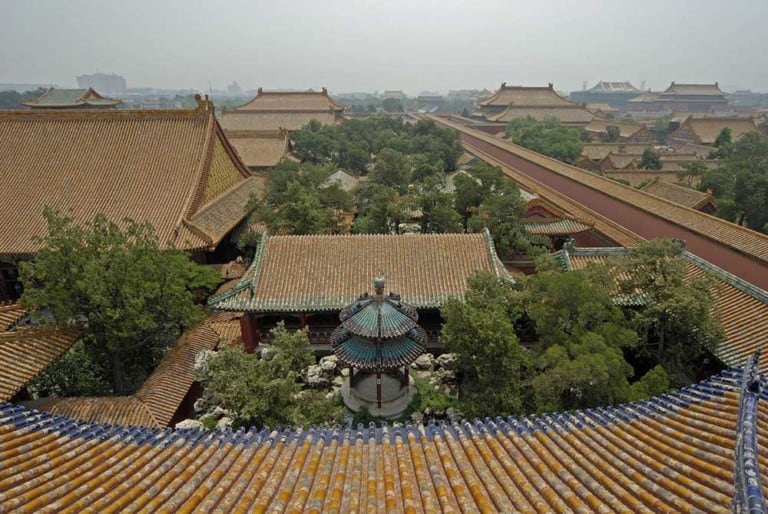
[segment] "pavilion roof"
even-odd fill
[[[293,429],[253,429],[246,431],[160,430],[81,422],[8,404],[0,404],[0,501],[5,509],[32,511],[46,508],[105,511],[112,509],[195,511],[337,511],[380,510],[388,512],[489,511],[499,512],[624,510],[634,512],[687,511],[730,512],[736,489],[733,484],[759,474],[754,494],[766,493],[767,460],[763,453],[736,454],[734,449],[743,436],[761,446],[768,442],[762,427],[768,417],[765,396],[742,386],[743,373],[735,368],[690,387],[641,402],[571,412],[448,423]],[[740,390],[747,419],[740,421]]]
[[[549,235],[554,235],[575,234],[595,229],[592,224],[582,221],[570,219],[526,218],[521,221],[526,231],[532,234]]]
[[[697,210],[708,203],[715,204],[712,194],[700,191],[687,187],[660,180],[656,178],[640,189],[652,194],[665,199]]]
[[[584,143],[582,151],[582,155],[594,160],[598,160],[602,159],[611,153],[620,153],[641,155],[645,149],[653,149],[653,143],[620,143]]]
[[[705,275],[713,278],[715,282],[713,287],[714,311],[719,318],[724,331],[724,338],[716,352],[719,358],[728,365],[742,362],[757,350],[768,351],[768,292],[761,289],[686,251],[682,251],[679,258],[684,259],[687,269],[686,280]],[[558,253],[558,261],[565,270],[582,269],[590,263],[606,264],[611,257],[627,255],[629,250],[622,248],[565,248]],[[763,373],[768,372],[768,363],[764,359],[759,369]]]
[[[10,111],[0,112],[0,188],[3,192],[3,200],[0,204],[0,225],[14,229],[0,231],[0,254],[28,254],[36,252],[41,246],[31,238],[45,235],[47,229],[43,215],[44,205],[57,209],[79,222],[90,221],[100,213],[117,222],[127,217],[152,224],[161,244],[169,243],[184,249],[210,248],[219,242],[223,228],[236,223],[245,217],[245,210],[232,213],[237,219],[220,219],[216,226],[197,224],[192,220],[210,205],[240,191],[241,186],[255,191],[255,186],[242,184],[254,180],[226,139],[211,110],[200,109],[187,110],[110,110]]]
[[[92,106],[99,107],[112,107],[121,104],[121,100],[104,97],[91,88],[79,89],[68,89],[50,88],[40,96],[33,100],[21,102],[23,105],[35,108],[51,108],[74,107]]]
[[[588,92],[599,93],[639,93],[640,91],[627,81],[614,82],[608,81],[600,81],[600,82],[588,90]]]
[[[209,306],[223,310],[262,312],[290,312],[339,310],[352,302],[370,286],[371,277],[382,276],[387,279],[387,287],[400,293],[404,301],[418,308],[435,308],[451,297],[462,298],[467,286],[467,279],[476,271],[488,271],[506,279],[512,280],[496,253],[488,233],[471,234],[344,235],[282,236],[264,235],[253,263],[238,285],[228,292],[210,299]]]
[[[27,314],[27,310],[18,303],[16,302],[12,302],[4,303],[0,302],[0,333],[10,329]]]
[[[236,111],[286,111],[319,112],[327,111],[334,112],[343,112],[347,106],[334,101],[329,95],[324,86],[320,92],[310,91],[265,91],[261,88],[258,89],[256,97],[244,104],[236,107]]]

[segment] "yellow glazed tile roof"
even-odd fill
[[[268,428],[237,432],[141,429],[80,422],[7,404],[0,405],[0,510],[22,512],[142,511],[147,512],[537,512],[730,512],[734,489],[734,452],[739,414],[740,370],[730,370],[695,386],[643,402],[575,412],[447,424],[443,423],[273,430]],[[766,490],[766,462],[762,456],[756,466]],[[768,410],[761,402],[756,423],[761,427],[767,420]],[[759,446],[768,443],[763,430],[756,433]]]

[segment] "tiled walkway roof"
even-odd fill
[[[80,222],[91,220],[98,212],[117,222],[127,217],[152,223],[161,243],[171,242],[184,249],[208,247],[217,242],[218,232],[190,221],[204,206],[230,191],[240,182],[247,182],[249,173],[225,138],[211,110],[114,110],[0,111],[0,189],[4,195],[0,207],[0,226],[15,228],[0,231],[0,254],[33,254],[40,246],[30,238],[45,235],[46,229],[43,210],[46,205],[60,210]],[[230,226],[245,217],[245,212],[237,212],[238,218]]]
[[[7,404],[0,405],[0,510],[69,512],[121,510],[191,512],[302,512],[567,512],[730,512],[734,491],[734,448],[736,443],[741,372],[732,369],[690,388],[638,403],[566,413],[458,423],[348,428],[270,429],[230,432],[139,429],[80,422]],[[766,457],[760,454],[758,483],[766,490]],[[764,398],[756,412],[759,427],[768,422]],[[768,441],[764,431],[757,431],[757,443],[764,448]]]
[[[10,399],[24,387],[30,380],[36,376],[61,355],[76,341],[79,335],[77,331],[62,331],[51,328],[25,328],[0,333],[0,401],[6,401]]]
[[[147,379],[135,395],[119,397],[74,397],[48,400],[40,403],[39,408],[49,412],[89,422],[117,424],[129,426],[162,427],[168,426],[195,379],[193,367],[196,355],[202,351],[215,349],[219,342],[219,335],[208,323],[204,324],[183,334],[173,347],[169,349],[155,370]]]
[[[369,289],[371,277],[382,276],[386,278],[388,289],[400,293],[404,301],[418,308],[437,307],[450,297],[462,298],[467,286],[467,280],[473,273],[483,270],[492,272],[501,277],[511,279],[498,257],[488,234],[472,234],[345,235],[335,236],[264,236],[251,266],[235,288],[208,301],[214,309],[259,312],[288,312],[338,310],[355,300],[361,292]]]
[[[27,311],[16,302],[4,303],[0,302],[0,332],[6,331],[13,327],[21,318],[23,318]]]
[[[768,352],[768,293],[687,251],[683,251],[680,256],[685,260],[687,268],[686,280],[706,275],[716,279],[715,290],[711,291],[714,299],[714,310],[719,317],[724,331],[724,338],[717,351],[719,358],[728,365],[735,365],[741,363],[758,349]],[[558,260],[565,269],[583,269],[590,263],[606,263],[610,256],[626,255],[629,250],[622,248],[581,248],[569,249],[565,248],[558,253]],[[768,359],[762,359],[760,373],[768,373]]]
[[[660,180],[657,178],[640,189],[648,193],[693,209],[698,209],[709,203],[715,203],[712,194],[700,191],[687,187]]]

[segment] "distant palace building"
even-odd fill
[[[668,136],[668,141],[673,144],[685,143],[703,145],[714,145],[719,134],[726,128],[730,128],[732,140],[735,141],[746,133],[753,132],[757,132],[760,130],[752,118],[727,117],[701,117],[689,116],[675,131]]]
[[[592,104],[606,104],[612,107],[621,108],[625,106],[630,99],[638,96],[641,92],[628,81],[622,82],[611,82],[601,81],[591,88],[581,91],[571,92],[570,97],[573,101],[581,105]]]
[[[492,122],[507,123],[515,119],[530,117],[540,120],[550,117],[555,117],[565,125],[576,126],[584,126],[596,117],[583,107],[559,95],[554,89],[552,82],[546,87],[508,86],[504,82],[496,93],[479,101],[473,116]]]
[[[103,96],[91,88],[81,89],[62,89],[50,88],[39,97],[33,100],[21,102],[22,105],[35,109],[112,109],[122,103],[121,100],[109,98]]]
[[[713,84],[678,84],[674,82],[662,93],[644,93],[629,101],[627,106],[634,110],[648,111],[693,112],[709,112],[724,111],[728,109],[728,102],[725,94],[719,87],[717,81]]]
[[[312,120],[316,120],[323,124],[340,124],[346,106],[336,102],[328,95],[328,90],[324,86],[320,92],[308,91],[297,92],[291,91],[265,91],[260,87],[255,98],[233,110],[223,110],[220,116],[220,122],[225,132],[240,156],[249,168],[254,170],[274,166],[289,152],[289,132],[300,129]]]
[[[203,262],[220,261],[233,257],[229,234],[248,216],[245,207],[251,195],[263,192],[263,176],[253,176],[238,157],[215,119],[212,104],[201,100],[199,108],[184,110],[80,110],[0,111],[0,189],[4,198],[0,202],[0,289],[0,299],[16,297],[16,269],[18,261],[33,256],[42,246],[32,238],[45,236],[47,228],[43,213],[45,206],[57,209],[80,223],[91,220],[99,213],[118,222],[127,217],[152,224],[161,243],[192,251],[194,259]]]

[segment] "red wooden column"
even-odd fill
[[[377,370],[376,375],[376,386],[377,402],[377,406],[380,410],[381,409],[382,403],[382,391],[381,372]]]
[[[253,313],[245,313],[240,319],[241,334],[245,351],[253,354],[260,341],[260,335],[258,327],[258,320]]]

